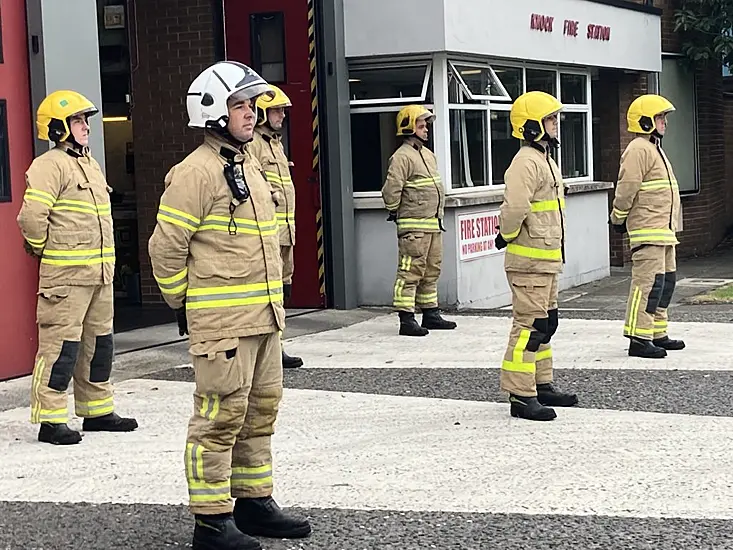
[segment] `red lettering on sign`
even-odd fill
[[[530,28],[533,30],[537,30],[545,32],[553,32],[553,27],[554,17],[539,14],[531,13]]]
[[[599,25],[589,24],[587,28],[587,38],[593,40],[605,41],[609,41],[610,39],[611,28],[608,26],[603,26]]]
[[[570,20],[565,20],[564,23],[564,31],[563,31],[565,35],[570,36],[577,37],[578,33],[579,23],[578,21]]]

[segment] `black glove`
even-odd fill
[[[283,289],[284,297],[286,302],[290,300],[292,289],[292,284],[285,284],[283,285]]]
[[[499,232],[495,240],[495,247],[500,250],[506,247],[508,243],[507,242]]]
[[[616,233],[624,234],[627,233],[626,221],[625,220],[620,224],[611,224],[613,228]]]
[[[395,211],[390,211],[388,216],[387,221],[397,222],[397,212]]]
[[[184,301],[183,306],[175,310],[176,319],[178,324],[179,334],[181,337],[185,334],[189,334],[188,329],[186,313],[185,300]]]
[[[32,257],[36,258],[37,260],[39,257],[39,255],[30,244],[28,241],[24,240],[24,248],[27,253]]]

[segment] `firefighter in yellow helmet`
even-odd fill
[[[184,459],[191,512],[195,515],[193,550],[258,550],[262,547],[254,537],[291,538],[307,536],[311,530],[309,522],[284,513],[273,499],[273,472],[271,441],[283,391],[280,334],[284,324],[282,269],[276,209],[260,164],[245,147],[254,134],[256,102],[260,94],[273,94],[265,80],[245,64],[225,60],[207,68],[191,82],[187,95],[189,127],[204,129],[204,142],[168,172],[149,249],[154,276],[166,302],[177,312],[180,333],[190,333],[190,350],[195,377],[194,407],[188,426]]]
[[[662,139],[667,129],[667,114],[676,109],[665,97],[653,94],[637,97],[631,104],[627,113],[628,131],[636,135],[621,156],[620,168],[610,220],[617,233],[628,233],[632,262],[632,277],[623,334],[630,339],[628,355],[646,358],[664,358],[669,350],[682,350],[685,346],[683,341],[670,339],[667,333],[668,319],[667,312],[676,284],[676,237],[680,213],[680,199],[678,185],[670,160],[662,148]]]
[[[578,403],[577,395],[560,392],[553,385],[553,361],[550,341],[558,327],[558,277],[565,263],[565,204],[563,179],[550,151],[558,147],[558,115],[564,106],[554,97],[541,91],[530,91],[518,97],[512,106],[510,117],[514,136],[523,142],[505,174],[505,194],[500,210],[500,232],[496,239],[496,248],[505,249],[505,271],[512,294],[513,321],[500,375],[500,388],[509,393],[511,416],[533,420],[553,420],[557,416],[552,406],[572,406]]]
[[[266,179],[271,185],[276,206],[279,231],[280,253],[283,265],[283,290],[286,303],[291,298],[292,280],[294,268],[295,224],[295,209],[296,203],[295,188],[290,171],[291,164],[286,156],[282,140],[282,132],[287,108],[292,106],[290,99],[279,87],[270,84],[273,96],[262,94],[257,101],[257,123],[252,141],[247,144],[247,148],[262,166]],[[303,365],[302,358],[290,356],[282,349],[283,368],[296,368]]]
[[[393,305],[400,318],[399,334],[410,336],[426,336],[430,329],[447,330],[456,328],[456,323],[443,318],[439,312],[437,282],[440,275],[443,255],[442,240],[445,194],[438,168],[435,154],[427,147],[428,137],[428,124],[435,120],[435,116],[423,106],[409,105],[400,110],[396,118],[396,134],[402,142],[390,158],[385,182],[382,188],[382,198],[389,213],[388,220],[396,223],[398,239],[398,266],[394,290]],[[422,321],[419,325],[415,318],[416,305],[422,312]]]
[[[38,441],[61,445],[69,445],[81,442],[82,435],[69,427],[67,390],[72,378],[76,415],[84,419],[82,427],[85,432],[98,431],[128,432],[138,428],[133,418],[121,418],[116,414],[110,377],[113,360],[113,282],[115,262],[114,239],[109,187],[100,166],[90,154],[88,118],[98,113],[97,108],[84,96],[74,91],[62,90],[49,94],[38,107],[36,123],[39,139],[53,142],[56,146],[34,159],[26,173],[27,186],[17,221],[25,241],[26,250],[40,258],[39,286],[37,303],[38,347],[32,379],[31,400],[31,423],[40,424]]]

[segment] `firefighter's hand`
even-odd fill
[[[284,196],[282,192],[278,190],[275,190],[271,192],[271,197],[276,207],[285,202]]]
[[[185,300],[182,307],[175,310],[176,319],[178,324],[179,334],[181,337],[185,334],[189,334],[188,329],[186,313]]]
[[[387,221],[397,222],[397,212],[395,211],[390,211],[388,216]]]
[[[495,240],[495,247],[499,250],[500,250],[506,247],[508,243],[507,242],[499,232]]]
[[[617,233],[623,234],[627,233],[626,221],[625,221],[620,224],[612,224],[613,230]]]
[[[40,255],[30,244],[28,241],[24,240],[24,248],[25,250],[31,257],[38,258]]]

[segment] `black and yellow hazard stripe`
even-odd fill
[[[308,28],[309,56],[312,121],[312,149],[313,155],[312,168],[315,173],[319,174],[319,118],[317,82],[316,45],[315,26],[315,17],[314,0],[308,0]],[[321,301],[325,306],[325,261],[323,231],[322,209],[319,204],[316,214],[319,290]]]

